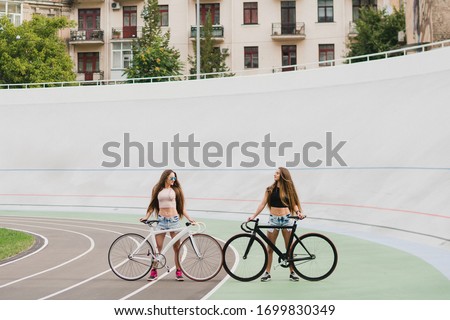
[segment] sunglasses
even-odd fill
[[[170,180],[175,181],[178,179],[174,176],[175,177],[171,177]]]

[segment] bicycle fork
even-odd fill
[[[247,258],[248,253],[249,253],[252,246],[255,240],[256,235],[253,235],[250,239],[249,243],[243,256],[243,259],[246,260]]]
[[[198,247],[195,241],[193,236],[191,235],[189,235],[190,242],[193,248],[196,255],[199,259],[199,260],[203,259],[203,256]]]

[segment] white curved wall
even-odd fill
[[[261,143],[267,133],[278,146],[283,142],[292,142],[296,152],[302,152],[302,146],[314,140],[325,146],[326,132],[333,132],[333,146],[340,141],[347,141],[339,153],[348,166],[343,168],[335,161],[328,167],[309,168],[302,164],[291,169],[306,211],[311,218],[335,219],[398,228],[448,239],[450,227],[449,195],[450,187],[449,145],[450,47],[419,54],[368,63],[270,75],[170,83],[111,86],[0,91],[0,203],[3,208],[15,208],[19,205],[117,207],[125,211],[148,206],[148,196],[162,169],[149,166],[139,168],[136,148],[132,150],[130,168],[105,168],[101,162],[114,160],[103,153],[105,143],[115,141],[123,144],[124,134],[129,132],[131,140],[145,144],[152,141],[160,150],[162,142],[172,142],[177,133],[184,142],[191,133],[202,146],[215,140],[225,147],[231,143],[259,142],[259,149],[253,149],[261,158],[264,152]],[[197,168],[188,164],[185,168],[175,165],[174,155],[169,153],[170,167],[176,170],[185,189],[189,210],[204,210],[220,217],[226,217],[228,212],[253,212],[263,194],[265,187],[271,183],[274,169],[262,161],[256,168],[243,168],[239,162],[253,160],[234,149],[232,166],[227,168],[224,157],[209,160],[222,160],[222,166],[212,168],[202,164]],[[281,167],[292,159],[292,151],[288,151],[285,157],[272,157]],[[310,160],[325,159],[323,149],[310,152]],[[201,149],[197,149],[196,160],[201,160]],[[189,162],[185,151],[180,157]]]

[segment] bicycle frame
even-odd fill
[[[300,239],[295,233],[297,227],[296,220],[292,226],[285,226],[277,227],[266,225],[259,226],[258,221],[260,220],[255,220],[255,224],[254,229],[247,228],[252,231],[252,237],[246,250],[244,254],[244,259],[246,259],[249,252],[253,244],[254,239],[258,234],[262,240],[277,254],[280,259],[286,262],[293,262],[309,260],[315,259],[314,258],[303,244]],[[291,234],[286,248],[286,252],[284,254],[260,229],[291,229]],[[294,242],[294,239],[298,240],[301,245],[307,253],[309,257],[297,258],[288,258],[289,250]]]
[[[150,244],[157,250],[158,250],[156,243],[156,235],[161,234],[165,234],[173,232],[177,232],[177,235],[171,239],[169,243],[165,245],[159,254],[164,256],[169,250],[177,242],[187,234],[193,246],[195,252],[197,256],[201,257],[200,253],[192,236],[194,234],[199,233],[204,229],[204,225],[201,223],[197,223],[198,229],[197,231],[191,231],[188,226],[180,228],[165,230],[157,230],[152,226],[150,224],[150,229],[151,229],[149,233],[142,242],[138,244],[137,248],[131,253],[130,258],[137,260],[147,260],[149,259],[139,257],[136,254],[142,247],[145,242],[150,240]],[[152,259],[158,260],[156,256],[150,253],[152,255]]]

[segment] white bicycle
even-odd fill
[[[159,269],[166,267],[168,272],[170,269],[166,263],[166,259],[165,255],[174,244],[185,236],[187,236],[181,243],[179,252],[176,258],[178,261],[182,271],[188,278],[197,281],[206,281],[211,279],[217,275],[221,269],[223,262],[223,256],[221,247],[217,240],[210,236],[202,233],[205,229],[205,225],[199,221],[194,224],[188,222],[185,227],[167,230],[156,230],[155,226],[159,220],[144,220],[143,223],[147,224],[150,228],[149,234],[145,237],[139,234],[133,233],[124,234],[118,237],[112,244],[109,249],[108,258],[109,264],[113,272],[122,279],[132,281],[140,279],[150,272],[151,267]],[[179,232],[159,253],[153,248],[157,248],[156,244],[155,235],[169,232]],[[194,231],[192,226],[198,227]]]

